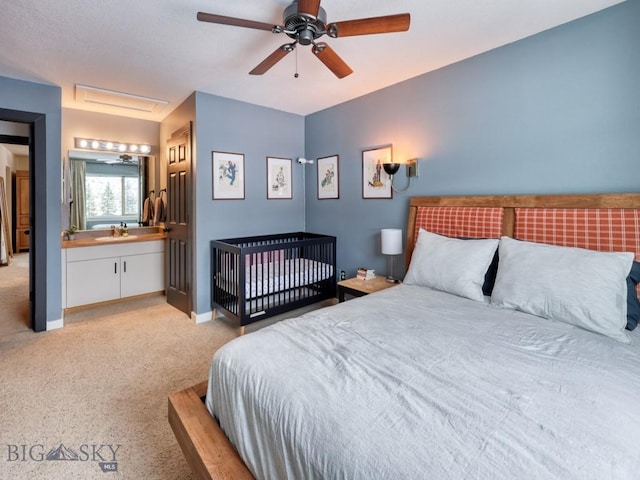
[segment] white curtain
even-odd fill
[[[86,162],[78,160],[70,160],[70,175],[71,179],[70,186],[71,200],[72,202],[70,206],[70,225],[76,225],[81,230],[86,230],[85,201],[85,189],[86,167]]]

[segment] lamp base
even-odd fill
[[[387,276],[385,280],[389,283],[401,283],[401,281],[390,276]]]

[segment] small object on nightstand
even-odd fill
[[[368,269],[364,267],[359,267],[357,273],[356,278],[360,279],[361,280],[370,280],[374,278],[375,278],[375,271],[372,269]]]

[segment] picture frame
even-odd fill
[[[317,193],[318,199],[339,199],[339,155],[331,155],[333,156],[322,157],[317,159]]]
[[[392,149],[392,145],[387,145],[363,150],[362,155],[362,197],[365,199],[391,199],[393,194],[391,184],[392,178],[384,170],[382,166],[385,163],[391,163],[393,160]]]
[[[215,200],[220,200],[245,199],[245,179],[244,154],[237,153],[212,151],[212,198]]]
[[[267,199],[293,199],[292,173],[292,159],[288,158],[271,157],[267,157],[266,161],[267,165]]]

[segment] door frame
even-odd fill
[[[46,115],[40,113],[20,111],[0,108],[0,120],[28,124],[30,132],[29,153],[29,180],[30,198],[29,271],[30,327],[36,332],[46,331],[47,327],[47,246],[46,242],[47,230],[46,207],[47,209],[46,186],[47,160],[46,155]]]

